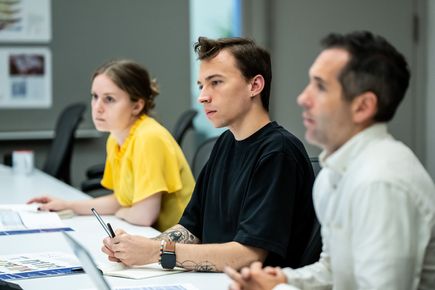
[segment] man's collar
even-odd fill
[[[319,160],[322,167],[326,167],[331,169],[339,173],[343,174],[346,170],[350,162],[356,158],[366,147],[371,140],[380,138],[384,137],[388,135],[386,123],[376,123],[357,134],[350,139],[343,145],[334,152],[332,154],[328,155],[326,151],[322,151],[319,156]]]

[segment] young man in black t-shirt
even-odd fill
[[[225,266],[231,266],[238,269],[255,261],[261,261],[268,265],[296,267],[300,266],[300,259],[308,241],[314,217],[311,192],[314,176],[307,153],[299,140],[275,122],[271,122],[268,112],[272,73],[269,54],[250,40],[239,38],[227,38],[215,40],[200,37],[194,47],[201,61],[198,82],[200,92],[199,101],[203,106],[207,117],[215,127],[229,128],[217,140],[210,157],[199,177],[191,199],[179,223],[153,239],[129,235],[120,230],[114,239],[105,238],[103,250],[113,260],[132,265],[156,262],[160,259],[163,267],[170,268],[175,265],[197,271],[222,271]]]

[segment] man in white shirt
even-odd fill
[[[336,289],[340,290],[363,289],[435,289],[435,188],[432,180],[411,150],[388,134],[386,123],[391,120],[407,89],[410,75],[406,61],[402,55],[382,37],[366,32],[354,32],[346,35],[330,34],[322,41],[323,49],[309,71],[309,83],[298,98],[298,104],[304,109],[303,116],[307,140],[323,149],[320,158],[322,169],[315,182],[313,193],[316,213],[322,227],[323,248],[320,260],[316,263],[299,269],[262,268],[261,263],[254,263],[239,274],[229,267],[225,271],[234,280],[229,288],[246,290],[255,289]]]

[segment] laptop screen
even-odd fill
[[[95,263],[92,257],[86,249],[73,238],[69,233],[63,232],[64,235],[67,241],[73,250],[73,251],[81,263],[84,270],[91,278],[96,286],[98,290],[111,290],[111,288],[105,279]]]

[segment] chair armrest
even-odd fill
[[[102,178],[103,174],[104,174],[104,170],[105,166],[104,164],[97,164],[90,167],[86,170],[86,175],[88,179],[101,178]]]
[[[105,189],[101,184],[101,179],[99,178],[95,178],[91,179],[88,179],[82,182],[81,185],[81,189],[83,192],[87,192],[100,189]]]

